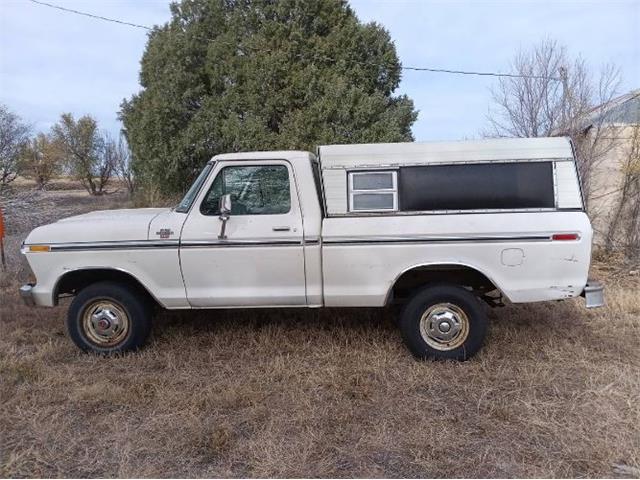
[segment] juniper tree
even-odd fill
[[[412,141],[411,127],[417,116],[412,102],[406,95],[394,95],[401,78],[401,66],[388,32],[378,24],[360,22],[345,0],[285,0],[276,2],[264,0],[184,0],[171,5],[171,20],[151,31],[141,63],[140,92],[122,103],[120,114],[135,162],[134,167],[138,179],[168,192],[181,191],[210,156],[222,152],[280,149],[313,149],[316,144],[332,143]]]

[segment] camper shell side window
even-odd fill
[[[400,168],[400,203],[402,211],[482,210],[549,209],[555,208],[553,165],[551,161],[487,163],[414,166]]]
[[[523,160],[428,164],[399,166],[392,169],[360,169],[347,171],[348,213],[410,213],[423,212],[430,213],[506,211],[582,210],[582,205],[575,165],[572,159],[543,159],[539,160]]]

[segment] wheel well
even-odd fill
[[[53,301],[54,305],[58,304],[59,298],[63,295],[76,295],[84,288],[92,284],[103,281],[111,281],[117,283],[126,285],[147,297],[149,301],[156,305],[160,305],[142,283],[129,273],[118,270],[106,268],[98,268],[94,269],[84,269],[74,270],[66,273],[59,279],[53,292]]]
[[[485,275],[481,272],[471,267],[454,264],[440,264],[436,265],[418,266],[402,273],[396,280],[387,297],[387,304],[396,301],[401,301],[409,297],[414,290],[426,284],[433,283],[448,283],[470,288],[479,295],[483,295],[494,290],[499,290],[497,286]]]

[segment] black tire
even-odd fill
[[[461,361],[469,359],[482,347],[488,328],[488,319],[483,307],[478,300],[470,291],[458,286],[441,284],[425,287],[414,294],[406,305],[401,315],[399,325],[404,342],[413,355],[419,359],[449,359]],[[451,334],[452,330],[458,332],[452,340],[441,338]],[[422,319],[432,308],[432,314]],[[437,327],[431,329],[436,323]],[[449,330],[443,332],[448,326]]]
[[[151,329],[151,311],[150,304],[145,294],[130,286],[108,281],[93,283],[80,291],[73,300],[69,308],[66,323],[67,330],[74,343],[83,351],[101,354],[109,354],[120,353],[135,350],[143,346],[149,336]],[[95,315],[89,314],[88,309],[94,309]],[[105,328],[100,322],[106,322],[109,328]],[[99,317],[109,314],[105,319]],[[96,326],[94,322],[101,325]]]

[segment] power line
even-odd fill
[[[543,79],[561,81],[561,78],[541,75],[530,75],[503,73],[444,69],[438,68],[407,66],[400,66],[402,70],[464,75],[518,78]],[[32,3],[65,12],[103,21],[146,30],[151,32],[154,27],[134,23],[118,19],[106,17],[53,4],[39,0],[28,0]],[[356,61],[356,63],[367,65],[376,65],[370,62]],[[210,38],[199,37],[206,41],[213,42],[218,41]],[[335,59],[327,57],[322,58],[326,60],[335,62]]]
[[[437,73],[444,73],[465,75],[488,76],[520,78],[543,79],[547,79],[557,81],[561,81],[561,78],[541,75],[530,75],[514,74],[494,72],[487,72],[469,71],[457,70],[441,69],[422,67],[402,66],[402,69],[407,70],[432,72]]]
[[[64,12],[71,13],[95,19],[119,24],[123,25],[147,30],[151,31],[153,28],[145,25],[137,24],[117,19],[110,18],[97,15],[64,7],[57,5],[52,4],[38,0],[28,0],[33,3],[40,5],[59,10]]]

